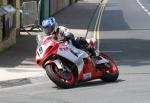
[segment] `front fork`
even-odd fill
[[[60,70],[64,70],[64,67],[61,61],[62,60],[57,59],[55,60],[54,61],[54,62],[58,68]]]

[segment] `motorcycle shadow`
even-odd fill
[[[127,80],[119,79],[115,82],[107,82],[101,81],[97,79],[98,80],[94,80],[86,82],[82,82],[78,83],[75,87],[71,88],[68,89],[72,89],[79,88],[87,87],[100,86],[104,85],[113,84],[120,83],[125,81]],[[54,88],[61,90],[65,90],[59,87],[55,86],[54,86],[53,88]]]
[[[85,87],[97,86],[110,84],[114,84],[122,82],[126,81],[125,80],[119,79],[115,82],[107,82],[96,80],[86,82],[80,83],[76,86],[76,88]]]

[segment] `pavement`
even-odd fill
[[[21,35],[17,37],[17,41],[16,45],[13,46],[0,54],[0,88],[3,88],[15,86],[22,85],[35,82],[37,81],[38,82],[45,80],[49,80],[44,69],[39,66],[36,65],[35,60],[35,56],[36,44],[37,46],[35,36],[41,32],[31,32],[32,35],[29,35],[25,32],[21,32]],[[100,1],[98,0],[81,0],[71,6],[68,7],[62,10],[56,14],[54,16],[60,25],[62,25],[68,27],[72,33],[73,33],[77,36],[85,36],[90,20],[97,6]]]

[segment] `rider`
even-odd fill
[[[60,26],[58,26],[56,21],[54,17],[50,17],[47,19],[43,20],[42,25],[44,31],[47,37],[48,36],[55,36],[53,37],[57,40],[60,36],[61,38],[61,40],[71,40],[72,44],[77,48],[82,49],[84,49],[91,53],[91,55],[93,58],[97,58],[96,57],[95,49],[89,45],[89,44],[86,40],[85,38],[81,37],[79,37],[75,38],[73,34],[70,32],[69,31],[66,27]]]

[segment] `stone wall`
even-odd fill
[[[13,24],[15,24],[13,28],[11,29],[9,33],[10,33],[10,36],[6,39],[2,40],[3,36],[2,32],[3,33],[4,32],[0,31],[0,52],[8,48],[16,43],[16,31],[18,31],[18,29],[20,26],[20,21],[18,20],[21,20],[17,18],[21,18],[19,16],[19,10],[17,10],[15,16],[14,15],[15,18],[14,19],[15,23]],[[13,0],[12,4],[13,3],[12,5],[16,8],[19,8],[20,2],[20,0]],[[8,1],[6,0],[0,0],[0,5],[2,6],[3,5],[7,5]]]
[[[16,43],[16,31],[17,30],[13,29],[10,34],[11,34],[9,38],[6,40],[0,42],[0,52],[8,48],[14,44]]]

